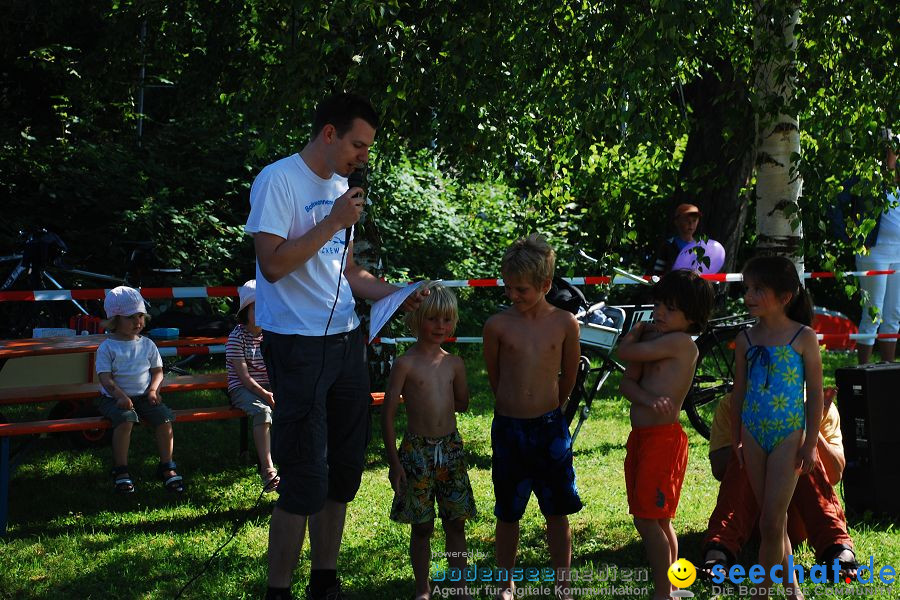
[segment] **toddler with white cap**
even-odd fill
[[[228,383],[228,392],[232,405],[244,411],[253,420],[253,435],[258,454],[260,475],[265,491],[270,492],[276,489],[280,481],[271,456],[270,428],[272,421],[272,408],[275,402],[261,350],[262,330],[255,321],[256,279],[248,281],[239,288],[239,309],[237,314],[238,324],[229,336],[226,346],[226,363]]]
[[[145,421],[153,426],[160,458],[157,474],[167,490],[179,493],[184,491],[183,479],[176,471],[176,465],[172,460],[174,414],[162,401],[159,391],[163,378],[162,359],[154,342],[140,335],[149,319],[144,300],[138,291],[125,285],[109,291],[103,303],[107,318],[102,324],[109,331],[109,337],[98,346],[96,361],[96,371],[101,384],[98,408],[102,415],[111,420],[113,425],[112,445],[114,466],[112,470],[114,488],[117,493],[132,493],[136,490],[128,468],[128,451],[134,422]]]

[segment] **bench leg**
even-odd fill
[[[8,498],[10,475],[10,464],[9,455],[10,441],[9,437],[3,437],[0,441],[0,536],[5,536],[8,519]]]
[[[247,416],[245,416],[240,419],[240,446],[239,450],[240,456],[248,456],[249,447],[248,443],[249,429],[249,420]]]

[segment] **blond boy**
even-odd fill
[[[555,263],[555,251],[538,235],[517,240],[505,253],[501,267],[506,294],[513,306],[489,318],[484,327],[484,355],[489,379],[496,401],[492,432],[492,476],[495,494],[496,538],[495,543],[497,566],[510,572],[515,565],[519,535],[519,523],[533,490],[546,521],[550,559],[560,581],[567,581],[571,560],[571,535],[567,516],[582,509],[573,471],[571,440],[561,409],[574,386],[580,356],[578,324],[572,314],[554,307],[544,299],[550,287]],[[504,598],[513,598],[514,588],[512,579],[500,583]]]
[[[691,385],[699,350],[688,332],[700,332],[705,326],[715,298],[710,284],[691,271],[677,270],[665,275],[653,288],[654,309],[652,325],[639,324],[619,341],[618,356],[629,363],[619,388],[631,403],[630,416],[632,428],[626,447],[625,472],[629,511],[633,516],[635,525],[645,544],[654,580],[654,599],[669,598],[672,588],[667,573],[669,566],[678,559],[678,542],[672,523],[676,511],[687,463],[688,451],[687,437],[678,421],[682,403]]]
[[[446,553],[450,567],[461,571],[466,568],[465,520],[476,516],[476,506],[467,472],[462,439],[457,429],[455,413],[465,411],[469,403],[464,364],[461,358],[444,351],[441,346],[453,332],[458,320],[457,302],[452,292],[440,284],[432,283],[425,288],[430,292],[416,310],[407,314],[406,321],[417,340],[394,364],[385,396],[382,421],[385,450],[389,468],[389,478],[395,494],[390,517],[393,521],[411,524],[410,555],[415,579],[417,600],[431,599],[429,578],[430,542],[434,527],[436,499],[446,539]],[[407,417],[407,430],[398,453],[394,423],[401,394],[405,402]],[[457,597],[469,599],[464,590],[458,591]]]

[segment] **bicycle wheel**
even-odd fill
[[[712,329],[698,338],[697,343],[699,352],[696,369],[690,390],[685,399],[683,407],[692,425],[704,438],[709,439],[711,426],[719,401],[732,391],[734,379],[734,341],[739,332],[751,324],[747,322]]]
[[[56,403],[48,413],[47,418],[51,420],[100,416],[99,412],[90,401],[80,400],[63,400]],[[112,429],[89,430],[68,432],[56,435],[65,436],[75,448],[82,449],[95,448],[105,446],[111,442],[112,434]]]

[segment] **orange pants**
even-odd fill
[[[793,547],[807,539],[815,551],[817,560],[821,561],[826,558],[834,546],[854,547],[847,530],[846,517],[833,488],[827,480],[822,462],[819,458],[811,473],[800,475],[788,511],[788,534]],[[716,506],[709,520],[707,533],[704,542],[704,553],[712,547],[727,550],[734,558],[755,531],[759,518],[759,509],[745,471],[740,468],[736,455],[732,452],[720,487]]]

